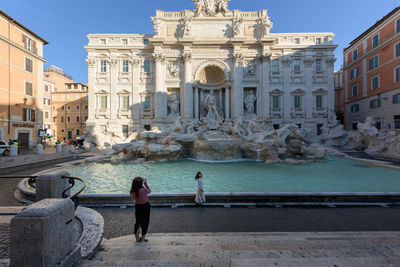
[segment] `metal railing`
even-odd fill
[[[76,199],[76,198],[79,194],[83,192],[86,186],[86,182],[84,179],[76,177],[64,176],[61,178],[65,179],[69,179],[69,181],[70,187],[66,189],[63,191],[62,196],[63,198],[67,198],[72,200]],[[75,182],[76,180],[80,181],[82,183],[79,189],[71,195],[69,196],[66,194],[68,190],[72,189],[75,185]]]
[[[63,179],[69,179],[69,181],[68,181],[70,185],[67,189],[64,190],[62,194],[62,198],[65,198],[70,199],[76,203],[77,201],[77,196],[84,191],[84,190],[86,186],[86,181],[82,178],[66,176],[62,176]],[[36,189],[36,178],[39,176],[35,176],[15,175],[10,175],[8,176],[0,176],[0,179],[28,179],[28,183],[32,188]],[[76,180],[81,182],[81,185],[78,190],[73,193],[72,195],[68,196],[67,194],[68,190],[72,189],[76,184]]]

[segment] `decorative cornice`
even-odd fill
[[[182,59],[183,63],[190,63],[192,59],[192,54],[190,53],[186,53],[181,56],[181,61]]]
[[[166,57],[160,53],[157,53],[153,54],[153,61],[157,63],[161,63],[165,62]]]

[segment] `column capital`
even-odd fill
[[[313,66],[312,65],[314,61],[312,57],[307,57],[304,59],[304,63],[305,67],[309,68]]]
[[[329,57],[325,60],[328,67],[333,67],[335,62],[336,62],[336,58],[334,57]]]
[[[243,53],[235,53],[233,56],[233,62],[236,63],[240,63],[244,61],[244,58]]]
[[[190,63],[192,59],[192,54],[190,53],[185,53],[181,56],[181,60],[184,62],[182,63]]]
[[[272,53],[265,53],[258,56],[258,58],[259,62],[261,63],[265,61],[269,60],[272,55]]]
[[[118,58],[112,57],[114,58],[110,58],[109,61],[109,63],[111,67],[116,67],[117,66],[119,61]]]
[[[285,56],[284,58],[283,56],[282,63],[284,67],[290,67],[292,62],[292,58],[289,56]]]
[[[135,67],[139,66],[140,62],[140,59],[135,57],[134,57],[129,60],[132,66]]]
[[[86,60],[86,61],[88,65],[88,67],[95,67],[97,63],[97,59],[93,57],[88,57]]]
[[[157,63],[163,63],[165,62],[166,58],[163,54],[159,53],[155,53],[151,56],[153,56],[153,61]]]

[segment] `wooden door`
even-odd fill
[[[18,133],[19,146],[21,148],[28,148],[29,146],[29,133]]]

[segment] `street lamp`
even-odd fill
[[[25,96],[23,100],[24,102],[24,106],[25,106],[28,100]]]

